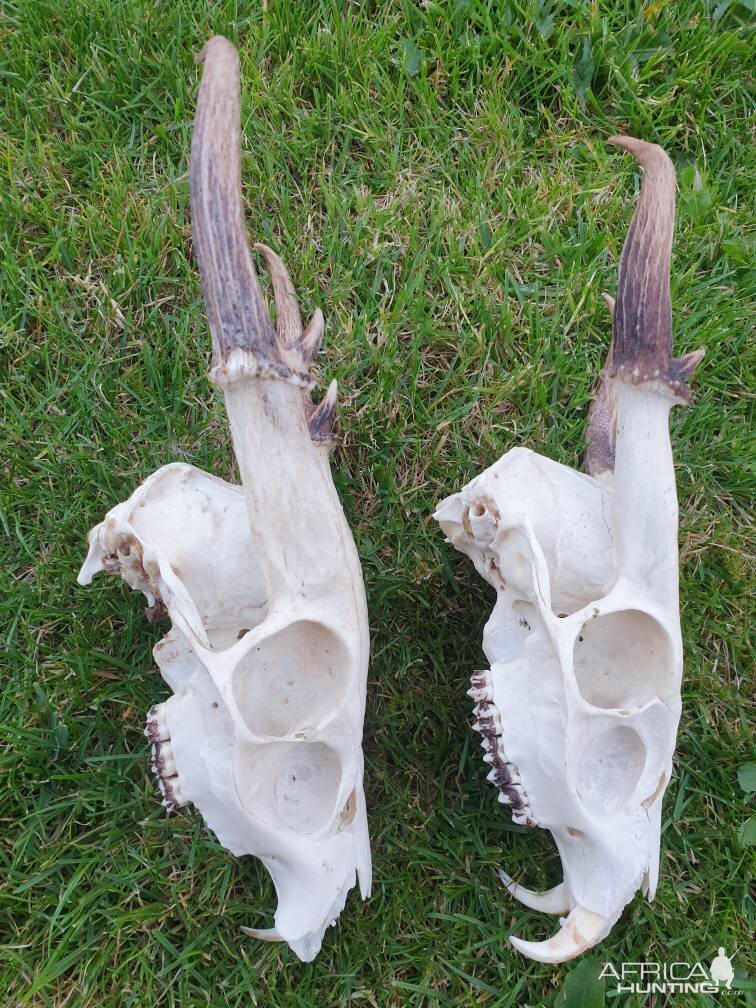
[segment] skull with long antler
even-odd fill
[[[509,892],[528,907],[564,917],[556,936],[538,943],[511,937],[513,946],[531,959],[554,964],[572,958],[604,939],[639,887],[652,900],[657,885],[662,798],[669,781],[680,709],[682,657],[678,594],[677,502],[668,424],[670,406],[690,400],[686,381],[703,355],[703,350],[673,359],[669,276],[674,217],[675,172],[661,147],[624,136],[610,140],[633,154],[645,170],[642,188],[620,261],[616,305],[612,300],[613,340],[588,422],[585,475],[523,448],[513,449],[459,492],[440,503],[435,515],[449,541],[472,560],[479,573],[497,590],[496,604],[484,632],[483,647],[491,669],[473,674],[470,694],[476,702],[475,722],[500,802],[511,806],[515,822],[550,829],[563,863],[564,881],[547,893],[531,892],[500,873]]]
[[[259,856],[272,877],[279,901],[273,929],[244,931],[263,940],[284,941],[306,962],[316,957],[326,928],[338,918],[357,874],[363,899],[370,894],[371,862],[363,788],[362,734],[369,644],[366,607],[360,563],[330,475],[329,459],[336,395],[335,381],[319,405],[311,403],[310,363],[320,344],[324,319],[318,309],[305,329],[284,263],[268,246],[258,245],[270,272],[276,308],[275,333],[248,252],[241,202],[239,58],[232,44],[218,36],[207,43],[192,142],[191,201],[194,241],[213,344],[213,380],[223,389],[242,485],[236,487],[188,465],[170,464],[157,471],[89,533],[90,550],[78,580],[86,585],[100,569],[115,573],[147,596],[151,615],[169,615],[173,628],[154,648],[155,659],[174,694],[149,712],[147,730],[163,802],[170,810],[192,802],[223,845],[233,853]]]

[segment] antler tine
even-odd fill
[[[616,377],[631,383],[660,382],[680,401],[688,401],[691,395],[686,382],[705,353],[699,350],[679,358],[672,358],[672,321],[670,287],[671,250],[674,227],[676,178],[673,163],[660,146],[625,136],[615,136],[608,140],[632,154],[645,170],[641,190],[620,260],[616,303],[613,314],[614,323],[613,355],[611,371]]]
[[[275,335],[248,248],[241,201],[239,58],[234,46],[225,38],[217,36],[207,42],[198,59],[204,63],[192,138],[190,176],[190,189],[194,246],[202,281],[204,299],[213,341],[214,363],[221,366],[235,349],[247,350],[263,365],[278,359]]]

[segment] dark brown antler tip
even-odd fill
[[[616,304],[613,314],[613,360],[609,375],[633,384],[654,383],[666,387],[678,401],[687,401],[691,395],[685,381],[703,354],[699,352],[680,359],[672,358],[672,324],[670,286],[671,247],[674,227],[676,182],[674,166],[661,146],[626,136],[614,136],[608,141],[630,152],[645,170],[639,198],[631,223],[620,261]]]
[[[335,378],[330,384],[324,397],[319,404],[315,405],[306,397],[305,402],[305,412],[311,439],[315,442],[332,446],[334,439],[334,430],[336,415],[336,407],[338,386]]]

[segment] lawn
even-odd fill
[[[652,907],[637,896],[593,961],[711,961],[721,944],[745,978],[754,917],[746,883],[754,861],[740,829],[750,814],[737,769],[748,760],[752,670],[748,640],[754,586],[748,553],[748,506],[754,483],[747,411],[754,384],[747,354],[754,168],[748,128],[752,48],[746,2],[443,2],[218,4],[124,0],[8,0],[2,9],[0,255],[2,266],[3,551],[1,610],[6,653],[0,698],[0,1005],[120,1008],[170,1006],[532,1006],[605,1003],[596,984],[589,1002],[561,990],[575,963],[553,968],[524,960],[506,943],[509,933],[544,938],[554,922],[511,902],[494,873],[500,865],[536,889],[559,882],[560,863],[548,833],[514,826],[486,781],[466,693],[470,671],[482,665],[481,636],[493,595],[466,559],[447,546],[430,516],[435,503],[518,443],[579,466],[587,408],[610,338],[602,291],[614,291],[617,262],[640,182],[633,160],[604,141],[620,131],[662,144],[675,160],[680,188],[672,281],[676,352],[706,346],[693,406],[672,413],[680,505],[681,591],[685,673],[676,773],[665,799],[660,888]],[[192,250],[188,202],[188,154],[199,72],[193,57],[215,32],[231,37],[241,51],[244,192],[250,233],[285,255],[306,311],[321,305],[327,326],[317,377],[340,381],[340,429],[333,473],[363,564],[373,634],[364,756],[374,862],[374,895],[362,905],[354,891],[316,962],[303,966],[286,947],[256,943],[239,926],[270,927],[275,900],[265,870],[253,859],[233,860],[189,809],[166,819],[149,771],[144,713],[168,694],[150,655],[162,628],[146,623],[143,598],[102,575],[86,590],[75,583],[88,529],[156,467],[176,459],[236,478],[220,393],[207,380],[210,342]],[[721,998],[728,1005],[747,1003],[743,992]],[[717,1003],[689,995],[671,1004]]]

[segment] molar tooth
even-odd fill
[[[511,805],[512,801],[510,797],[504,792],[500,791],[497,797],[497,801],[502,804]]]
[[[172,749],[168,749],[161,752],[161,755],[163,763],[163,774],[167,777],[175,777],[178,773],[176,764]]]
[[[488,764],[493,764],[494,760],[494,756],[490,752],[486,752],[483,756],[483,761]]]
[[[164,705],[160,704],[152,707],[148,713],[147,724],[145,729],[145,733],[152,742],[163,741],[168,741],[170,736],[165,715]]]

